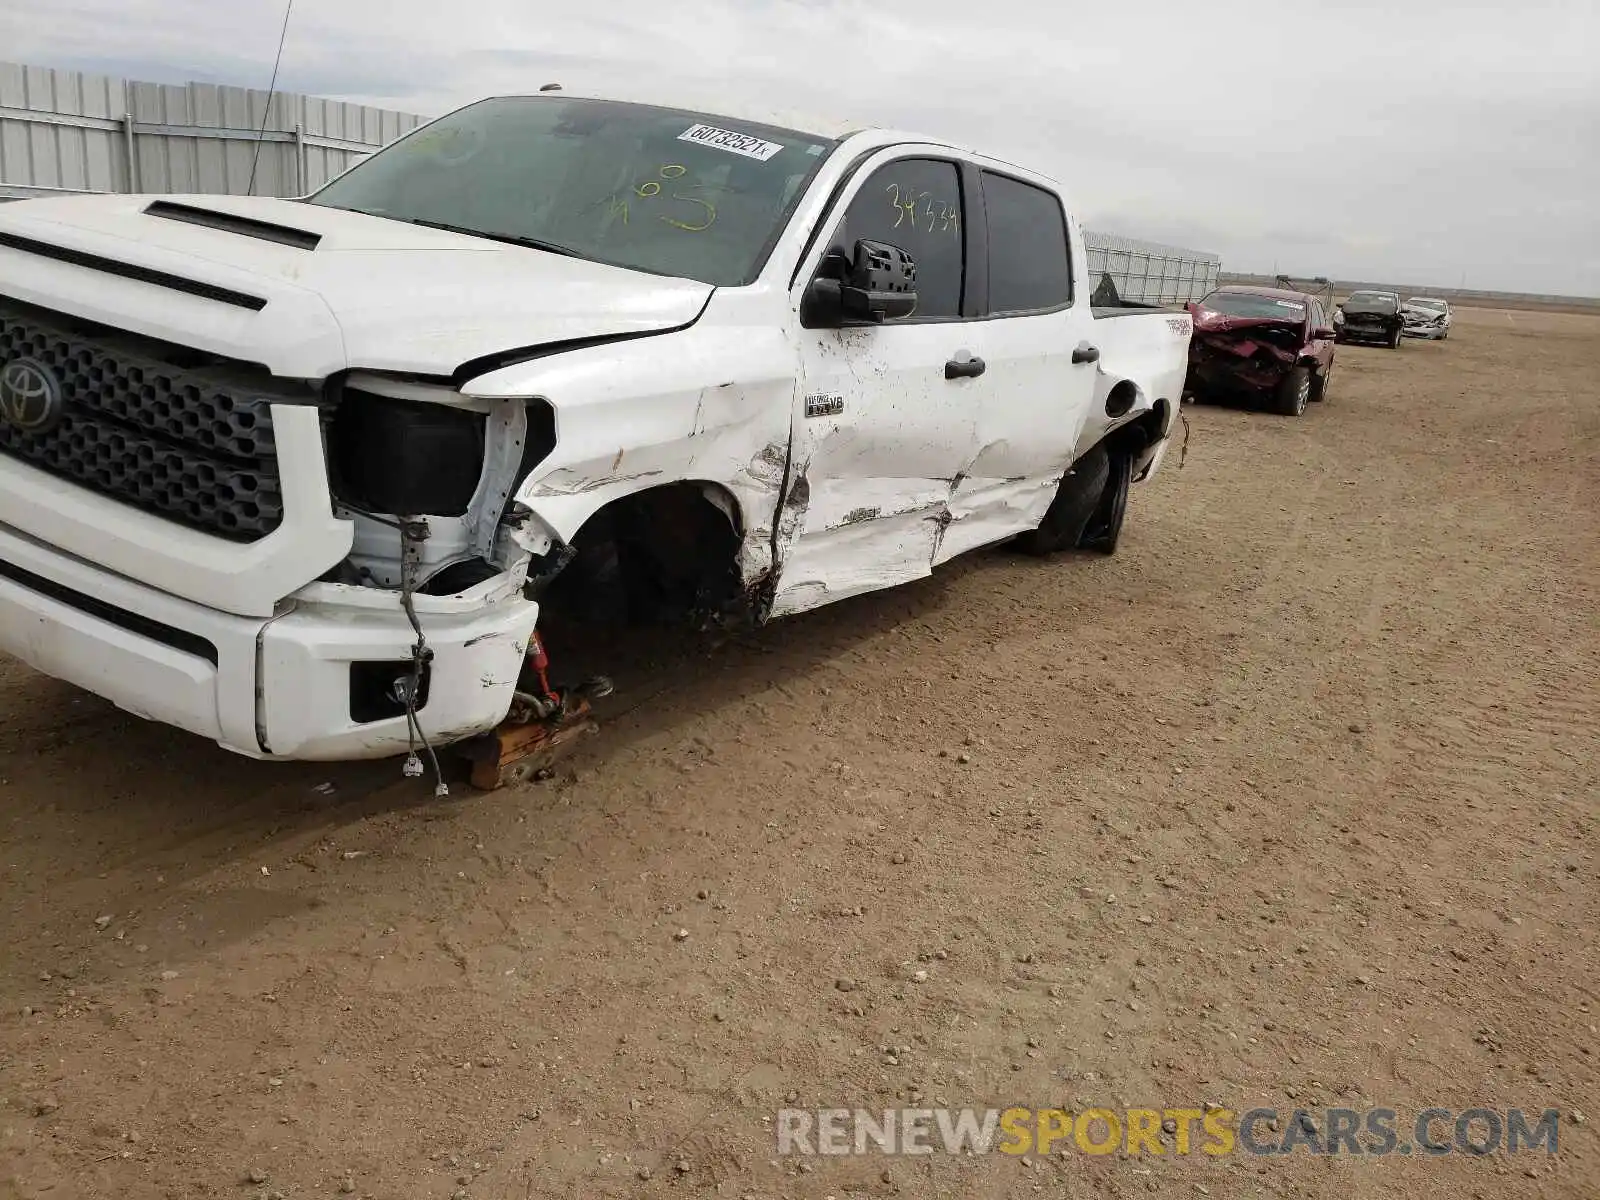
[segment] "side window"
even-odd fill
[[[948,161],[906,158],[881,167],[869,177],[853,199],[835,237],[833,248],[850,255],[857,240],[866,239],[892,244],[910,254],[916,264],[917,308],[907,320],[935,317],[960,317],[964,284],[964,220],[959,171]]]
[[[988,235],[989,285],[989,311],[997,313],[1055,309],[1071,303],[1073,293],[1065,216],[1056,194],[985,170],[982,175]]]

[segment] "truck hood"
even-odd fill
[[[1194,328],[1191,340],[1191,359],[1205,359],[1213,361],[1218,353],[1249,361],[1253,364],[1278,363],[1292,366],[1306,343],[1306,315],[1281,317],[1259,316],[1240,316],[1218,312],[1201,307],[1194,312]]]
[[[662,332],[694,323],[714,289],[703,283],[642,273],[538,250],[297,201],[245,197],[96,195],[31,200],[0,205],[0,291],[29,302],[146,335],[265,365],[277,375],[317,379],[347,367],[449,376],[468,364],[559,342]],[[220,302],[206,291],[234,296]]]

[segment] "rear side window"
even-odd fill
[[[832,248],[850,255],[856,240],[867,239],[894,245],[911,255],[916,267],[917,307],[910,317],[900,319],[955,318],[960,316],[964,282],[964,219],[959,172],[952,162],[908,157],[888,164],[875,171],[852,200]]]
[[[988,234],[989,308],[994,313],[1021,312],[1055,309],[1071,303],[1072,284],[1065,215],[1054,193],[984,170],[982,180]]]

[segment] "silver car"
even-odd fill
[[[1401,312],[1404,323],[1404,336],[1438,340],[1443,340],[1448,337],[1451,324],[1452,312],[1447,301],[1440,298],[1414,296],[1407,300],[1402,307]]]

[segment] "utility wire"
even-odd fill
[[[286,35],[294,0],[288,0],[283,21],[267,99],[266,107],[256,143],[246,195],[252,195],[261,151],[262,142],[270,117],[272,103],[286,39]]]

